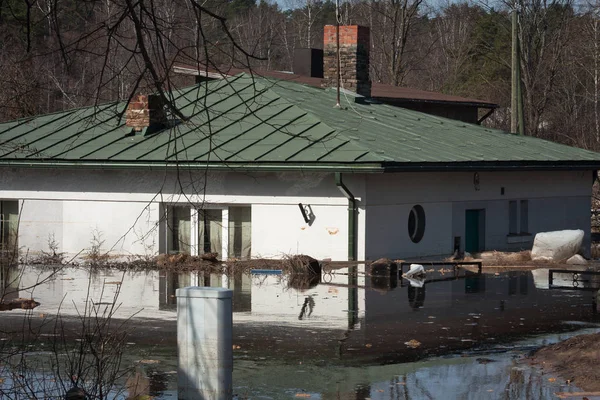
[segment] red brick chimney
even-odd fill
[[[351,26],[340,26],[340,55],[341,87],[355,92],[360,95],[367,97],[371,97],[371,82],[369,78],[369,60],[370,32],[368,27],[353,25]],[[323,84],[327,87],[336,87],[337,83],[337,79],[336,26],[327,24],[324,28],[324,79]]]
[[[136,131],[140,131],[143,129],[155,124],[165,124],[167,119],[164,110],[162,100],[159,95],[139,95],[131,100],[126,111],[126,126],[133,128]]]

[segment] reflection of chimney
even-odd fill
[[[323,50],[310,48],[300,48],[294,50],[293,73],[298,75],[319,78],[323,78]]]
[[[152,125],[164,125],[167,121],[166,115],[164,111],[162,99],[159,95],[139,95],[131,100],[126,111],[126,126],[133,128],[135,131],[139,131]]]
[[[368,27],[353,25],[351,26],[340,26],[340,65],[341,87],[355,92],[360,95],[367,97],[371,97],[371,82],[369,78],[369,58],[370,32]],[[328,87],[336,87],[337,83],[336,25],[326,25],[324,29],[324,85]]]

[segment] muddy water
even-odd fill
[[[291,398],[295,397],[373,399],[471,398],[536,399],[552,398],[554,392],[576,390],[572,385],[562,387],[560,380],[550,381],[543,371],[520,362],[521,358],[538,346],[565,338],[584,328],[594,330],[600,318],[595,309],[595,291],[549,289],[545,273],[513,272],[498,275],[461,273],[430,273],[423,287],[410,286],[408,282],[368,277],[350,274],[344,269],[325,275],[317,282],[278,275],[242,275],[231,277],[218,275],[178,274],[160,272],[126,273],[110,270],[91,275],[83,269],[67,268],[56,273],[41,268],[28,268],[11,274],[21,278],[7,280],[11,297],[33,297],[42,304],[28,315],[35,321],[51,321],[58,309],[64,320],[76,323],[78,314],[88,298],[99,311],[117,303],[116,318],[130,318],[131,333],[126,349],[125,363],[138,364],[138,371],[148,382],[148,394],[162,398],[176,398],[176,366],[175,288],[196,285],[228,287],[234,290],[234,391],[242,398]],[[26,315],[27,311],[14,310],[1,314],[0,329],[18,334],[14,323]],[[564,276],[561,282],[569,288],[569,276]]]

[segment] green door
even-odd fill
[[[484,249],[484,210],[466,210],[465,241],[465,251],[471,253],[478,252]]]

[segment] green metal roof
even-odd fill
[[[388,105],[356,101],[353,95],[342,95],[342,108],[335,108],[336,90],[316,88],[288,81],[272,80],[241,74],[234,77],[207,83],[171,93],[178,108],[188,118],[184,121],[172,120],[169,128],[156,132],[133,133],[119,117],[125,107],[125,103],[115,103],[51,114],[0,124],[0,164],[32,166],[47,166],[52,165],[104,167],[204,167],[257,169],[334,169],[338,171],[370,171],[428,169],[436,170],[445,169],[575,168],[600,169],[600,154],[525,136],[520,136]]]

